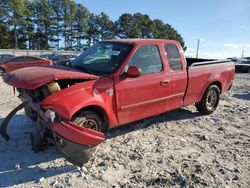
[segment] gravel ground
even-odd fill
[[[8,129],[11,139],[7,143],[0,138],[0,187],[12,186],[23,187],[110,187],[167,187],[171,186],[178,187],[249,187],[250,181],[250,74],[237,74],[231,92],[222,95],[219,107],[213,115],[203,116],[197,112],[193,106],[183,108],[134,123],[108,132],[106,141],[99,145],[97,151],[92,160],[81,169],[73,166],[62,158],[56,148],[52,146],[41,152],[35,153],[31,148],[30,137],[35,131],[33,123],[20,111],[13,119]],[[12,88],[4,84],[1,79],[0,84],[0,121],[15,107],[21,102],[13,95]]]

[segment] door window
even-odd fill
[[[143,46],[138,49],[137,50],[130,60],[128,64],[128,66],[135,66],[141,69],[141,74],[149,74],[161,72],[161,71],[163,68],[162,62],[161,59],[159,52],[158,47],[154,45],[146,45],[148,46]]]
[[[165,49],[168,61],[169,66],[171,70],[175,71],[179,71],[183,69],[183,67],[179,52],[176,46],[177,45],[171,44],[166,44],[165,47]]]

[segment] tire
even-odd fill
[[[100,132],[104,132],[105,128],[104,123],[100,117],[96,112],[89,110],[85,110],[78,113],[72,118],[72,120],[73,122],[78,125],[81,126]],[[94,147],[90,147],[92,148],[85,149],[82,151],[77,152],[73,151],[69,152],[71,154],[68,156],[64,154],[65,158],[70,162],[74,164],[74,165],[81,166],[85,163],[87,163],[89,159],[93,156],[96,150],[96,148]],[[88,122],[92,123],[92,126],[87,126],[90,124],[86,124],[84,123]],[[82,153],[80,153],[80,157],[78,152],[84,152],[84,154]],[[76,161],[72,159],[77,158],[78,160]]]
[[[220,90],[218,86],[216,85],[210,85],[207,89],[202,97],[201,101],[195,104],[196,108],[199,112],[207,115],[213,113],[216,109],[219,103],[220,95]]]
[[[0,76],[3,76],[5,72],[4,69],[0,68]]]
[[[250,67],[248,70],[248,73],[250,73]]]
[[[105,129],[104,123],[100,117],[96,112],[89,110],[84,110],[77,114],[72,118],[72,120],[75,124],[88,128],[99,132],[103,132]]]

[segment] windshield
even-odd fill
[[[124,43],[110,42],[100,42],[90,48],[86,51],[84,52],[72,62],[71,66],[84,72],[85,72],[96,75],[109,75],[115,72],[124,60],[131,50],[132,49],[132,45]]]

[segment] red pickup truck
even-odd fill
[[[38,124],[38,133],[34,143],[38,146],[43,146],[51,138],[69,161],[77,165],[87,162],[96,146],[105,140],[104,132],[108,129],[185,106],[195,104],[198,111],[204,114],[211,114],[218,106],[220,95],[231,88],[235,72],[234,64],[226,60],[214,60],[185,58],[181,46],[178,42],[170,40],[144,39],[120,39],[100,42],[90,48],[73,61],[69,67],[52,66],[44,67],[32,67],[14,71],[5,75],[3,78],[6,83],[16,88],[19,93],[19,97],[23,102],[7,116],[0,128],[1,135],[7,140],[9,139],[6,129],[9,120],[20,108],[25,108],[26,114]]]

